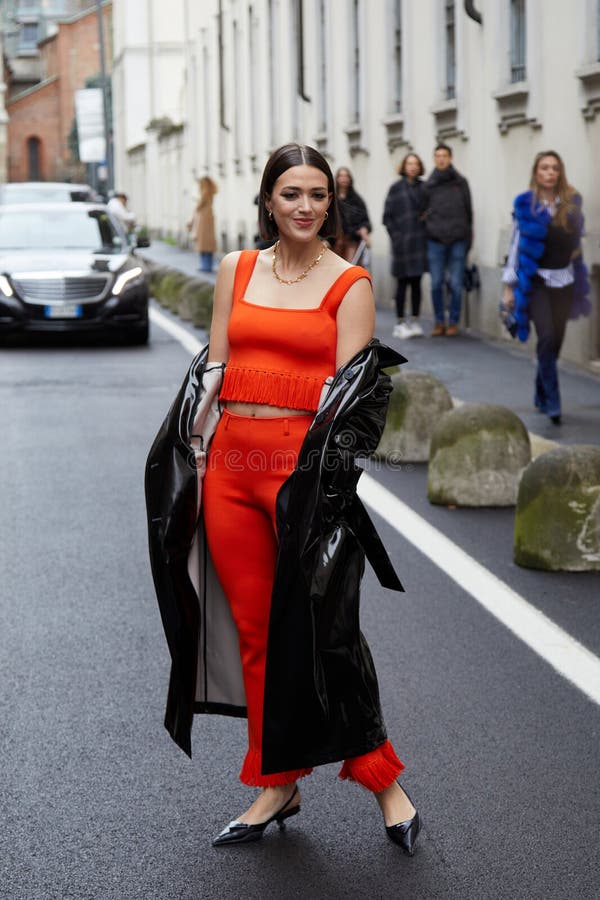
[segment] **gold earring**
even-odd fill
[[[269,209],[268,212],[268,217],[271,221],[273,219],[273,215],[272,210]]]
[[[324,219],[325,221],[328,217],[328,211],[326,210],[324,214]]]

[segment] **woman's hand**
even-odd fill
[[[504,308],[508,310],[513,310],[515,305],[514,290],[512,286],[505,284],[503,288],[502,301]]]

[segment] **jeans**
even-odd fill
[[[431,279],[432,300],[436,322],[445,322],[444,297],[444,282],[446,269],[449,277],[450,295],[449,324],[458,324],[461,313],[464,271],[467,249],[467,240],[461,240],[448,244],[429,239],[427,243],[428,260]]]
[[[209,252],[201,252],[199,255],[200,271],[207,272],[211,272],[213,265],[213,253]]]
[[[534,401],[536,408],[550,416],[561,415],[561,403],[558,377],[557,362],[564,337],[566,326],[571,310],[573,295],[573,284],[560,288],[550,288],[534,277],[529,303],[529,314],[534,324],[538,340],[536,350],[538,363],[536,377]]]

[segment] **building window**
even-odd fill
[[[277,125],[278,99],[278,57],[276,60],[276,46],[277,22],[276,9],[274,0],[268,0],[268,57],[269,75],[268,82],[269,86],[270,132],[270,143],[272,149],[277,145],[278,130]]]
[[[248,11],[248,52],[249,74],[248,84],[249,106],[248,128],[249,127],[248,141],[252,171],[257,172],[257,163],[256,140],[258,109],[257,111],[258,83],[258,77],[256,55],[255,29],[257,24],[253,6],[249,4]]]
[[[446,99],[454,99],[456,95],[456,65],[455,24],[455,4],[454,0],[445,0],[445,93]]]
[[[300,67],[304,64],[300,56],[301,36],[300,32],[301,22],[300,0],[293,0],[291,7],[290,61],[291,65],[291,93],[290,102],[292,126],[292,138],[297,141],[300,135],[299,97],[301,78]]]
[[[240,102],[240,78],[234,74],[232,89],[233,93],[233,130],[234,160],[237,173],[241,172],[241,128],[240,119],[241,115]],[[233,20],[233,26],[232,45],[234,65],[238,65],[240,58],[240,47],[239,26],[237,20]]]
[[[511,84],[526,80],[526,4],[525,0],[511,0],[510,13],[510,38]]]
[[[36,48],[38,40],[39,26],[37,22],[30,22],[21,24],[21,37],[20,46],[24,48]]]
[[[392,85],[391,112],[398,113],[402,111],[402,4],[402,0],[392,0],[393,4],[392,35],[393,40],[392,69]]]
[[[387,106],[387,115],[383,121],[387,134],[387,145],[390,152],[405,145],[404,133],[403,102],[403,79],[402,75],[403,55],[402,10],[403,0],[387,0],[387,23],[388,59],[386,68],[389,72]]]
[[[317,102],[318,106],[318,130],[320,134],[325,134],[328,129],[328,104],[327,100],[328,88],[327,45],[327,16],[325,0],[318,0],[318,39],[319,59],[318,68],[319,82]]]
[[[204,134],[204,165],[207,172],[210,171],[212,162],[211,155],[211,139],[212,127],[205,127],[211,122],[212,114],[211,99],[212,95],[210,87],[211,82],[210,73],[210,65],[208,49],[205,44],[202,49],[203,94],[204,118],[205,126],[203,130]]]
[[[41,179],[41,142],[39,138],[35,137],[30,137],[27,141],[28,178],[31,181],[37,181]]]
[[[360,67],[361,63],[360,54],[360,0],[352,0],[352,20],[351,24],[352,32],[351,83],[351,114],[350,119],[352,124],[359,124],[361,116],[361,98]]]

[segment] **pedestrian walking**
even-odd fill
[[[542,151],[535,156],[530,179],[530,189],[515,197],[513,213],[514,225],[507,263],[503,271],[503,307],[514,312],[517,336],[523,341],[528,340],[530,319],[534,324],[537,336],[537,369],[535,383],[534,404],[539,411],[547,414],[554,425],[561,425],[561,403],[557,364],[568,320],[591,313],[590,288],[587,269],[583,261],[581,243],[584,224],[581,195],[569,184],[562,158],[554,151]]]
[[[331,252],[325,240],[337,237],[339,223],[333,177],[327,161],[314,148],[290,143],[274,151],[266,164],[260,188],[259,217],[262,238],[277,240],[272,249],[231,252],[223,258],[217,276],[209,347],[198,356],[150,452],[146,472],[151,555],[156,586],[173,662],[165,725],[188,754],[193,711],[248,716],[248,747],[239,778],[244,784],[262,789],[252,804],[224,828],[214,841],[216,847],[259,840],[268,826],[300,812],[299,781],[317,765],[344,759],[340,775],[372,791],[381,809],[388,837],[411,855],[420,826],[418,813],[396,780],[404,768],[386,735],[371,656],[358,626],[358,599],[365,552],[383,585],[403,590],[387,555],[355,493],[358,471],[354,459],[374,451],[383,430],[391,382],[382,369],[405,358],[372,339],[375,315],[370,275]],[[188,467],[189,441],[196,449],[196,468]]]
[[[360,245],[364,242],[363,246],[368,247],[369,243],[369,235],[372,229],[366,205],[364,201],[354,188],[352,175],[349,169],[344,166],[337,170],[335,179],[336,195],[341,222],[341,232],[334,244],[334,251],[346,260],[350,262],[358,261],[356,255]]]
[[[218,189],[216,184],[209,176],[204,176],[198,180],[199,198],[192,218],[187,226],[199,257],[199,271],[206,272],[212,272],[213,266],[213,257],[216,250],[216,241],[213,208],[213,198]]]
[[[423,330],[419,321],[421,305],[421,278],[427,267],[427,242],[423,217],[424,203],[423,162],[417,154],[411,152],[405,155],[398,169],[399,178],[390,188],[385,201],[383,221],[390,237],[392,256],[391,274],[397,279],[395,298],[397,321],[392,334],[402,339],[423,336]],[[405,306],[407,287],[411,292],[411,319],[405,318]]]
[[[134,212],[128,209],[127,205],[128,201],[127,195],[123,192],[118,192],[108,201],[107,208],[120,223],[125,231],[128,235],[133,232],[136,222],[136,216]]]
[[[436,146],[434,153],[434,169],[425,184],[425,205],[424,220],[428,239],[427,248],[435,322],[431,335],[435,337],[443,335],[454,336],[458,334],[462,303],[464,272],[467,254],[472,242],[473,217],[470,190],[467,180],[452,165],[452,150],[448,145],[441,143]],[[450,291],[450,305],[447,325],[444,303],[444,291],[447,271]]]

